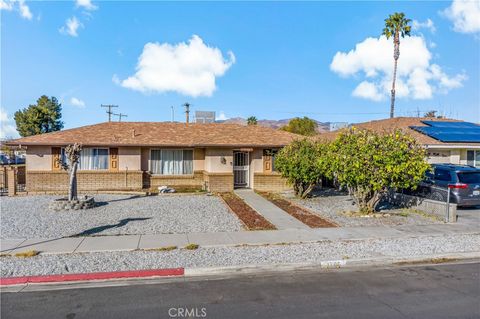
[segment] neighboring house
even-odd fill
[[[277,150],[288,144],[299,136],[286,132],[254,125],[248,126],[229,124],[194,124],[159,122],[108,122],[98,124],[17,139],[7,142],[13,146],[20,146],[26,150],[26,191],[33,192],[65,191],[68,187],[68,175],[61,168],[60,162],[64,157],[63,147],[77,142],[83,146],[78,173],[78,187],[81,191],[150,189],[165,185],[180,189],[204,189],[216,192],[232,191],[236,187],[245,187],[259,190],[276,191],[288,189],[285,182],[273,167],[273,157]]]
[[[378,132],[388,132],[396,129],[400,129],[409,134],[426,147],[429,163],[448,163],[469,165],[473,166],[480,167],[480,127],[478,124],[448,119],[405,117],[398,117],[390,119],[372,121],[363,123],[353,124],[354,127],[368,129]],[[338,133],[336,132],[321,134],[320,136],[330,140],[335,137]]]

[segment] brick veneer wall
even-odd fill
[[[204,172],[204,179],[206,183],[208,191],[213,192],[229,192],[233,191],[234,185],[233,177],[233,173],[214,173]]]
[[[78,171],[77,176],[78,191],[128,190],[142,190],[142,171]],[[69,181],[68,173],[64,171],[27,171],[26,182],[26,188],[27,192],[34,192],[53,191],[64,192],[68,191]]]
[[[280,173],[254,173],[254,190],[265,191],[278,192],[288,190],[292,188],[287,184],[285,179],[281,177]]]
[[[203,189],[204,187],[204,171],[195,171],[193,175],[161,176],[163,175],[153,175],[146,173],[145,177],[144,186],[147,188],[156,188],[159,186],[169,186],[174,188],[176,187],[180,189],[192,189],[190,190]]]

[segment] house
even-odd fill
[[[480,167],[480,125],[473,123],[449,119],[424,118],[412,117],[397,117],[389,119],[371,121],[351,125],[357,128],[369,129],[378,132],[388,132],[397,129],[399,129],[409,134],[416,139],[416,141],[425,146],[428,156],[429,163],[446,163],[470,165]],[[321,139],[331,139],[335,137],[339,131],[319,135]]]
[[[273,157],[277,150],[288,144],[299,136],[287,132],[254,125],[246,126],[231,124],[195,124],[160,122],[108,122],[71,129],[26,137],[10,141],[9,145],[20,146],[26,150],[26,192],[64,192],[68,186],[68,175],[59,165],[64,157],[64,147],[69,144],[78,143],[82,145],[78,175],[78,190],[83,191],[98,191],[154,189],[164,184],[178,189],[204,189],[215,192],[231,191],[237,187],[244,187],[267,191],[280,191],[288,188],[285,182],[274,169]]]

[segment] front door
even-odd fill
[[[237,188],[245,187],[249,187],[249,153],[240,151],[234,151],[233,155],[234,155],[233,171],[234,173],[234,187]]]

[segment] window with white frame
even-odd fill
[[[184,175],[193,174],[193,150],[171,149],[164,149],[160,150],[151,150],[150,159],[150,170],[153,174],[170,175]]]
[[[109,152],[108,148],[83,148],[80,153],[79,163],[78,168],[80,170],[104,170],[108,169],[109,161]],[[61,161],[68,164],[68,160],[65,153],[65,149],[63,147],[61,150]]]
[[[480,168],[480,150],[467,150],[467,165],[475,166]]]

